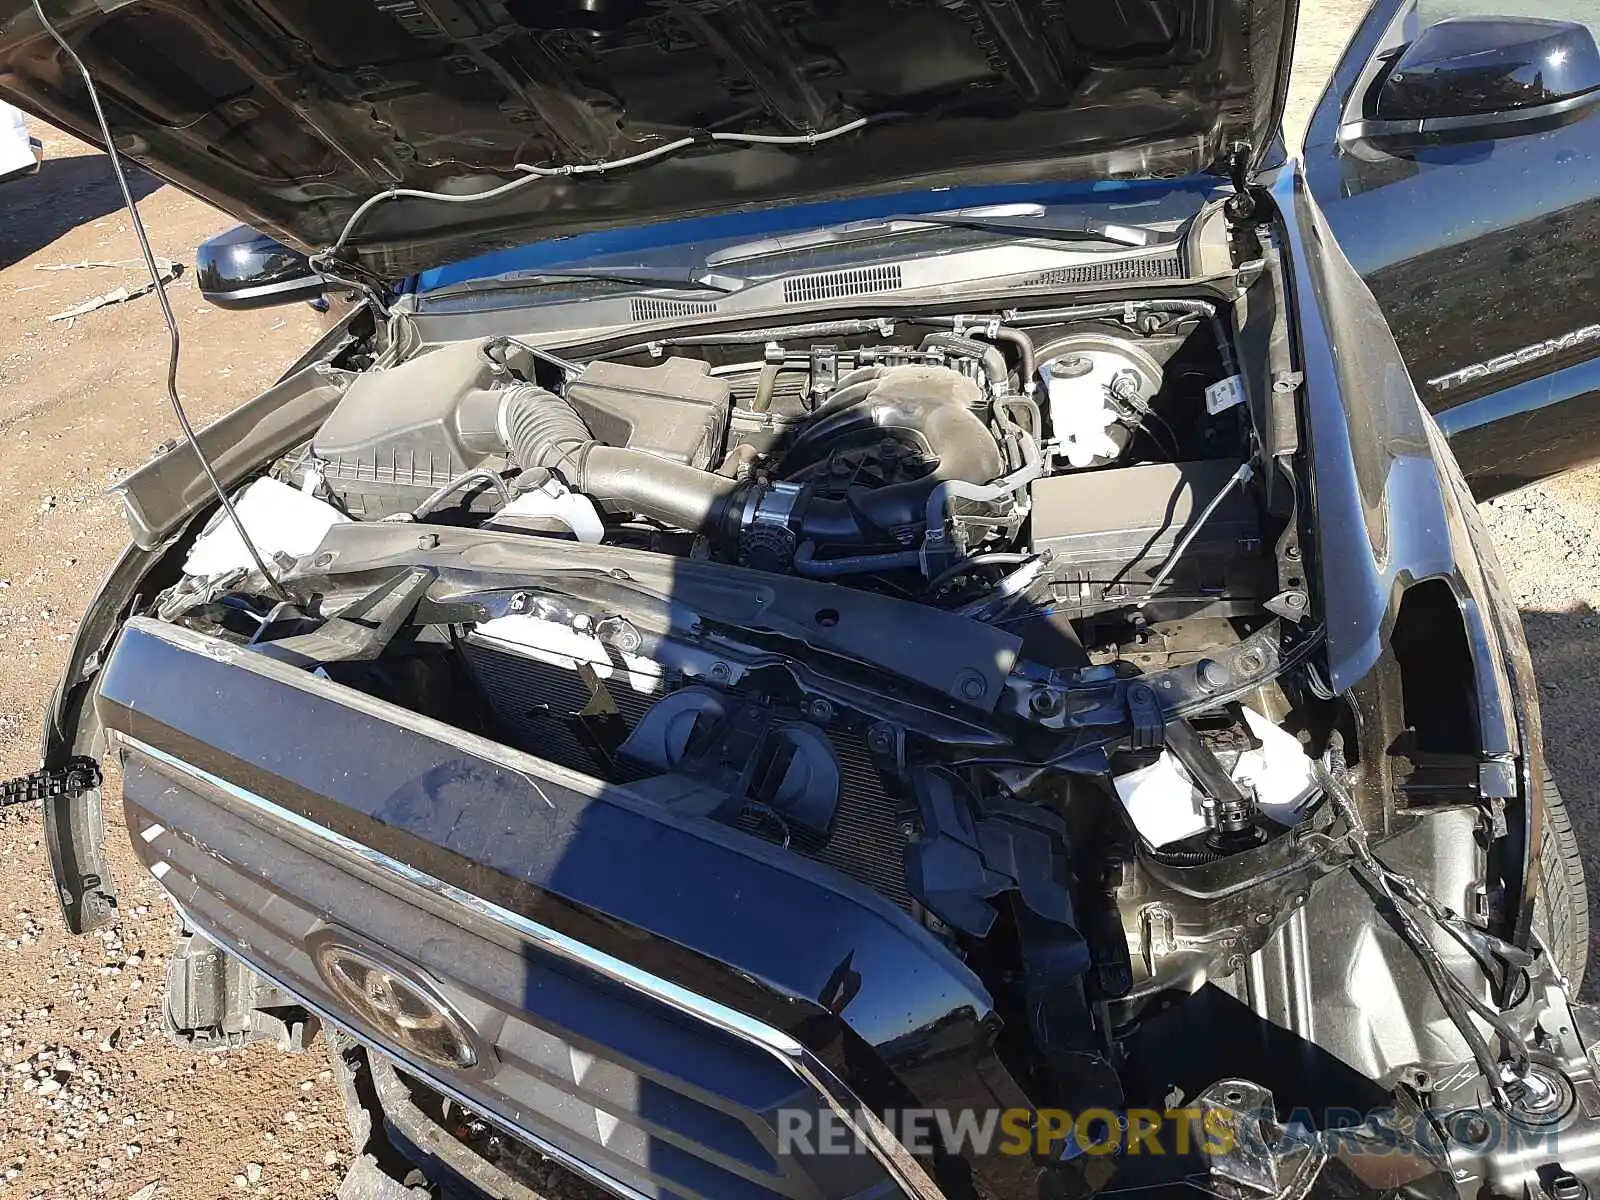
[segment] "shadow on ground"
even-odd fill
[[[1540,699],[1547,759],[1567,805],[1582,853],[1591,897],[1590,969],[1583,990],[1585,1000],[1600,1001],[1600,882],[1600,613],[1585,604],[1568,612],[1525,610],[1522,616],[1541,689]]]
[[[123,201],[105,154],[90,154],[43,160],[37,174],[6,183],[0,191],[0,211],[5,212],[0,224],[0,268],[7,267],[43,249],[78,226],[122,209]],[[135,167],[128,172],[129,187],[137,201],[160,187],[160,181]]]

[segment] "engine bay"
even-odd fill
[[[236,494],[236,509],[288,599],[273,595],[229,524],[215,519],[187,546],[184,573],[153,600],[157,618],[275,659],[595,781],[671,821],[718,830],[758,861],[826,872],[829,888],[894,911],[978,976],[1002,1020],[994,1050],[1029,1103],[1082,1112],[1199,1095],[1236,1072],[1227,1040],[1195,1043],[1191,1022],[1267,1021],[1317,1044],[1323,1061],[1253,1059],[1250,1077],[1280,1098],[1382,1096],[1415,1080],[1418,1062],[1479,1062],[1450,1085],[1468,1099],[1504,1086],[1480,1035],[1444,978],[1476,970],[1469,949],[1440,950],[1413,924],[1373,936],[1373,911],[1339,846],[1387,817],[1360,792],[1374,746],[1323,676],[1293,392],[1252,373],[1254,335],[1227,304],[1183,295],[972,316],[874,316],[755,328],[696,328],[570,347],[501,334],[424,346],[396,339],[343,382],[309,436]],[[1368,886],[1416,889],[1424,919],[1486,872],[1484,853],[1432,855],[1429,830],[1482,825],[1467,789],[1446,765],[1418,768],[1435,820],[1404,826]],[[1359,991],[1375,971],[1416,1011],[1407,1037]],[[1313,1021],[1305,996],[1340,1004],[1338,1021]]]
[[[1246,874],[1287,853],[1285,835],[1315,807],[1312,756],[1325,750],[1329,721],[1308,712],[1307,674],[1288,670],[1311,631],[1290,487],[1262,485],[1288,463],[1265,460],[1225,319],[1207,300],[1159,299],[982,318],[867,319],[674,336],[579,359],[505,335],[445,344],[381,361],[355,378],[313,436],[239,496],[239,512],[320,617],[355,622],[400,594],[345,552],[306,553],[363,530],[427,551],[445,530],[469,530],[570,565],[577,587],[528,573],[529,587],[474,588],[453,602],[462,615],[321,667],[335,678],[636,792],[679,814],[712,821],[832,867],[883,896],[967,956],[1027,955],[1041,929],[1082,943],[1102,982],[1073,974],[1079,1009],[1050,1035],[1080,1049],[1093,1038],[1090,1003],[1115,1003],[1120,1021],[1216,956],[1151,953],[1143,893],[1161,888],[1133,868]],[[190,549],[188,574],[158,600],[163,618],[279,652],[322,636],[250,592],[234,531],[217,523]],[[805,643],[786,642],[771,611],[748,627],[699,599],[698,583],[732,573],[805,612]],[[637,607],[640,566],[590,567],[610,551],[661,564],[665,612]],[[1178,916],[1214,934],[1215,914],[1203,903]],[[1119,886],[1105,864],[1133,872]]]
[[[876,589],[948,609],[1022,574],[1048,582],[1057,606],[1085,619],[1156,590],[1166,605],[1188,596],[1220,616],[1243,615],[1274,582],[1246,568],[1263,544],[1264,518],[1233,476],[1252,456],[1240,382],[1225,369],[1215,321],[1167,304],[1132,309],[1136,329],[1115,320],[1066,322],[1030,332],[1000,324],[951,327],[899,342],[914,326],[856,322],[873,332],[824,342],[767,331],[667,344],[578,364],[553,362],[508,337],[444,346],[358,378],[307,448],[289,482],[312,488],[349,519],[470,523],[689,556]],[[1178,535],[1228,491],[1178,555]]]

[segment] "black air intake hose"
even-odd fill
[[[737,529],[732,517],[741,483],[641,451],[599,445],[584,421],[566,400],[542,388],[527,386],[512,389],[501,401],[498,424],[508,452],[523,469],[548,469],[570,488],[604,505],[619,507],[681,529],[714,533]]]
[[[790,526],[796,539],[826,550],[847,552],[899,543],[895,535],[922,529],[930,495],[946,480],[987,486],[1005,473],[1005,463],[992,433],[972,409],[982,397],[977,383],[943,367],[896,367],[850,388],[850,403],[810,423],[784,456],[784,473],[792,478],[826,462],[832,447],[869,444],[895,432],[922,443],[935,468],[922,478],[857,492],[842,500],[808,499],[797,505]],[[563,398],[533,385],[511,389],[501,401],[496,425],[509,453],[524,470],[547,469],[569,487],[608,507],[652,518],[668,525],[724,539],[737,538],[749,485],[640,451],[599,444],[577,411]]]

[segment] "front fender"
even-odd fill
[[[1425,581],[1443,581],[1456,599],[1471,660],[1478,728],[1479,789],[1485,800],[1504,802],[1506,821],[1492,858],[1508,899],[1505,931],[1524,944],[1530,928],[1543,797],[1543,751],[1532,663],[1518,615],[1490,541],[1455,458],[1418,398],[1380,308],[1340,250],[1297,169],[1282,172],[1273,193],[1283,220],[1283,264],[1298,320],[1295,334],[1304,378],[1301,419],[1307,431],[1322,607],[1326,619],[1330,682],[1340,695],[1358,690],[1392,659],[1391,639],[1406,591]]]
[[[106,751],[104,735],[91,704],[94,683],[119,630],[141,601],[176,578],[177,561],[187,533],[201,525],[211,512],[212,504],[199,504],[186,510],[186,520],[153,539],[140,537],[139,523],[130,519],[135,539],[125,548],[86,607],[69,646],[67,660],[44,715],[40,753],[42,767],[60,767],[76,755],[98,758]],[[100,789],[80,794],[52,798],[43,805],[44,838],[64,923],[75,934],[83,934],[114,919],[117,898],[104,850]],[[332,361],[370,332],[371,313],[365,305],[356,307],[304,353],[274,385],[287,403],[295,394],[280,388],[285,381],[315,365]],[[279,439],[269,444],[243,448],[235,475],[253,473],[286,449],[281,426],[267,419],[260,427]],[[191,497],[205,480],[196,463],[183,475],[167,472],[162,481],[176,496]],[[170,452],[150,465],[174,460]]]

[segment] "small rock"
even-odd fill
[[[157,1189],[159,1181],[153,1181],[140,1188],[129,1196],[126,1200],[152,1200]]]
[[[231,1184],[234,1189],[243,1190],[248,1186],[246,1177],[242,1174],[237,1174],[232,1177]]]
[[[323,1159],[324,1165],[331,1168],[337,1166],[339,1159],[337,1152],[330,1150],[325,1153]]]
[[[252,1162],[246,1165],[246,1175],[247,1181],[251,1184],[259,1183],[262,1177],[263,1167],[258,1163]]]
[[[37,1094],[42,1097],[52,1095],[61,1090],[61,1083],[53,1078],[49,1078],[40,1083],[37,1088]]]

